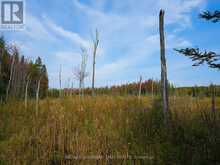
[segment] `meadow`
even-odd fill
[[[220,98],[216,98],[216,112],[211,112],[211,98],[207,97],[172,96],[169,101],[171,118],[169,129],[164,125],[161,101],[156,96],[153,100],[150,96],[143,96],[139,98],[136,96],[111,96],[103,95],[94,97],[88,96],[81,97],[77,96],[58,98],[47,98],[40,101],[38,109],[36,109],[34,100],[28,102],[28,106],[26,109],[23,101],[12,100],[5,104],[0,105],[0,164],[15,164],[19,165],[32,164],[137,164],[196,164],[194,165],[216,164],[220,164]]]

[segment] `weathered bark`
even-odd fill
[[[139,100],[141,97],[142,85],[142,76],[140,76],[139,85]]]
[[[93,42],[93,67],[92,82],[92,96],[95,96],[95,90],[94,92],[95,88],[94,90],[95,80],[95,69],[96,59],[97,49],[99,44],[98,31],[97,29],[96,31],[96,36]]]
[[[165,123],[166,124],[168,123],[169,115],[168,97],[168,88],[167,71],[166,63],[165,50],[165,45],[164,28],[164,10],[160,10],[159,18],[159,22],[160,40],[160,51],[161,69],[161,91],[163,103],[163,108]]]

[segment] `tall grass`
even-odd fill
[[[75,97],[70,97],[59,99],[46,99],[40,101],[38,113],[35,112],[35,102],[30,102],[26,110],[23,102],[16,101],[0,106],[0,164],[71,164],[75,163],[86,164],[95,164],[96,160],[68,160],[76,156],[113,156],[117,157],[122,156],[145,156],[146,159],[141,162],[145,164],[149,163],[160,164],[211,164],[220,163],[220,128],[219,115],[220,99],[217,100],[217,110],[216,114],[211,113],[211,102],[209,98],[203,98],[197,99],[189,97],[170,98],[172,117],[172,127],[169,131],[163,124],[163,116],[160,101],[156,100],[152,101],[150,97],[143,97],[140,99],[134,96],[122,97],[98,96],[94,98],[87,96],[83,98]],[[113,164],[120,164],[123,160],[114,160]],[[103,159],[100,164],[105,164],[107,160]],[[127,161],[128,165],[134,162]]]

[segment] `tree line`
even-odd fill
[[[128,83],[119,85],[115,85],[108,87],[109,86],[103,87],[95,88],[96,94],[99,95],[116,95],[125,96],[130,95],[135,96],[139,95],[139,90],[140,82],[130,82],[132,83]],[[171,83],[169,83],[168,88],[169,94],[173,96],[182,96],[203,97],[211,97],[212,90],[211,87],[206,86],[202,86],[182,87],[176,87]],[[142,96],[151,96],[149,97],[156,96],[160,96],[161,94],[161,85],[159,80],[148,79],[148,80],[143,81],[141,87],[141,91],[140,91]],[[61,91],[65,96],[80,95],[81,95],[81,90],[78,88],[65,88]],[[60,90],[58,89],[49,89],[48,92],[48,96],[53,97],[59,97]],[[92,95],[92,88],[88,87],[84,89],[84,95]],[[216,86],[216,96],[220,96],[220,86]]]
[[[139,86],[140,82],[133,82],[131,83],[125,83],[127,84],[109,86],[96,88],[93,89],[93,88],[88,87],[84,89],[84,95],[92,95],[94,89],[97,95],[138,95],[139,91]],[[141,82],[142,83],[141,92],[142,95],[152,94],[153,92],[156,96],[157,95],[160,93],[160,85],[159,81],[151,79]],[[79,88],[64,88],[62,91],[63,94],[67,96],[68,95],[81,95],[81,89]],[[48,91],[48,95],[54,97],[59,97],[59,92],[61,92],[57,89],[51,89]]]
[[[0,100],[3,101],[10,98],[19,98],[23,99],[29,97],[35,97],[36,95],[37,89],[39,84],[39,96],[41,99],[47,95],[48,87],[48,77],[46,65],[44,65],[41,58],[39,57],[34,61],[26,59],[20,52],[18,47],[15,45],[6,43],[5,39],[2,35],[0,38]]]

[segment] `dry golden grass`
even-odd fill
[[[0,159],[2,164],[57,164],[67,164],[65,157],[70,156],[112,155],[124,156],[133,154],[140,155],[152,155],[152,148],[147,146],[144,139],[146,134],[145,125],[146,123],[144,119],[152,108],[153,103],[150,97],[142,97],[141,100],[133,96],[124,97],[102,96],[98,96],[94,98],[87,96],[83,98],[75,97],[71,97],[60,99],[46,99],[41,101],[38,113],[36,114],[34,102],[29,103],[28,109],[24,109],[23,102],[14,101],[0,107]],[[210,110],[211,98],[199,98],[183,97],[173,98],[170,99],[170,109],[177,114],[183,120],[187,119],[194,114],[198,114],[202,111]],[[219,110],[220,104],[219,97],[216,102]]]

